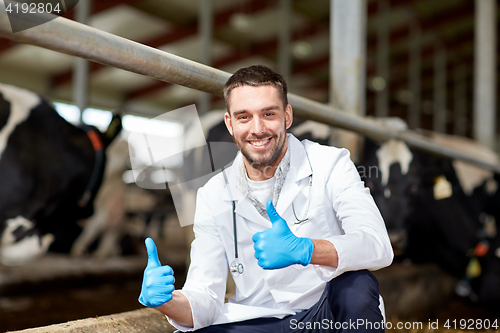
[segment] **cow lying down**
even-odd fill
[[[76,127],[60,117],[50,103],[37,94],[16,87],[0,84],[0,263],[4,265],[23,265],[50,250],[60,252],[68,252],[81,230],[76,221],[93,215],[93,201],[101,184],[106,161],[105,150],[121,130],[121,119],[116,114],[104,134],[90,126]]]

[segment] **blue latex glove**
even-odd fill
[[[255,256],[258,260],[258,265],[265,269],[277,269],[286,267],[295,264],[300,264],[306,267],[310,262],[314,247],[313,241],[309,238],[301,238],[294,235],[289,228],[286,222],[276,211],[272,203],[272,199],[267,201],[267,212],[272,224],[271,228],[262,232],[258,232],[251,238],[254,242]]]
[[[148,256],[148,262],[144,272],[142,287],[139,302],[145,306],[153,308],[158,307],[172,299],[172,292],[175,290],[174,283],[173,269],[169,265],[162,266],[159,260],[156,246],[154,242],[150,237],[145,240]]]

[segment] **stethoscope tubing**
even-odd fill
[[[234,237],[235,255],[235,259],[238,260],[238,253],[237,238],[237,234],[236,217],[235,206],[235,202],[236,201],[232,200],[233,220],[233,229]]]

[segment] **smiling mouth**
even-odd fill
[[[250,145],[256,148],[262,148],[267,146],[271,139],[272,138],[267,138],[269,139],[265,139],[256,141],[248,141]]]

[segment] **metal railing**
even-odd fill
[[[38,46],[70,55],[84,58],[105,65],[144,75],[159,80],[183,86],[221,96],[223,87],[225,83],[231,74],[118,36],[114,35],[68,19],[48,14],[43,14],[41,20],[47,22],[32,28],[12,34],[9,20],[33,21],[33,16],[11,13],[9,19],[4,11],[0,16],[0,36],[14,41]],[[293,94],[288,94],[289,101],[294,110],[294,115],[300,118],[312,120],[353,131],[368,137],[381,140],[390,138],[402,140],[412,147],[435,154],[468,162],[496,172],[500,172],[500,165],[494,164],[470,153],[461,151],[455,148],[436,143],[430,138],[411,130],[400,130],[381,123],[369,118],[357,116],[328,105],[307,99]]]

